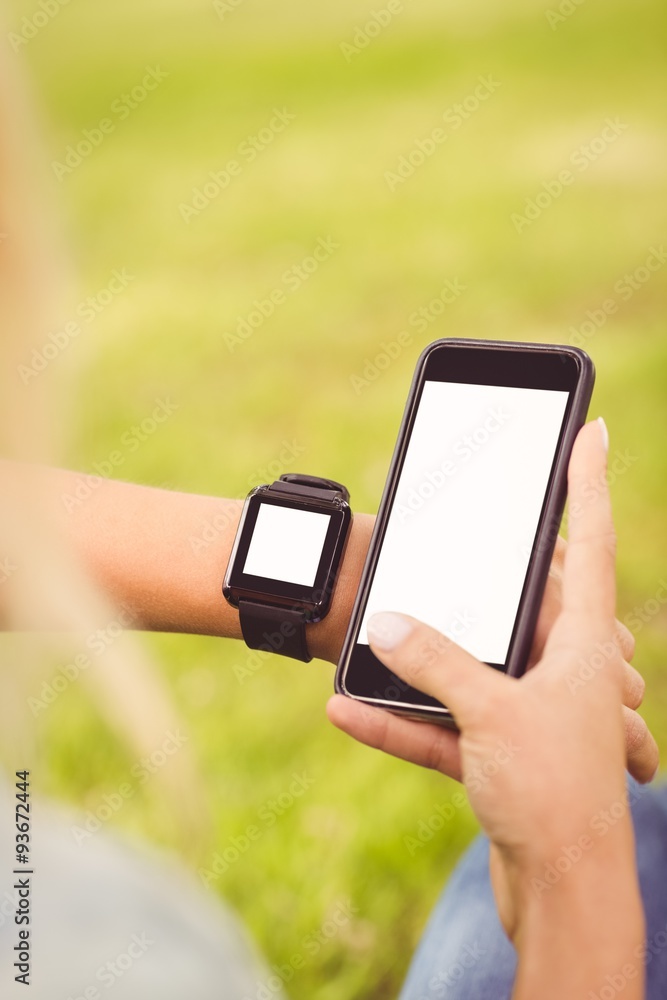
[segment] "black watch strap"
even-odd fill
[[[240,621],[244,640],[251,649],[273,652],[306,662],[310,662],[312,658],[308,650],[306,638],[306,623],[304,613],[294,609],[287,609],[261,604],[257,602],[241,599],[239,603]]]
[[[306,662],[313,660],[307,645],[305,612],[295,608],[287,609],[242,598],[239,602],[240,623],[244,640],[249,648],[273,652]],[[270,486],[268,492],[292,496],[303,495],[329,501],[341,499],[349,503],[349,493],[346,487],[335,481],[312,476],[290,473],[282,476]]]
[[[282,476],[269,487],[269,492],[287,493],[293,496],[302,493],[306,495],[328,500],[340,498],[349,503],[350,496],[348,489],[343,485],[332,480],[294,473],[290,473]]]

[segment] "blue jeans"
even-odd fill
[[[473,843],[455,870],[431,917],[410,968],[399,1000],[510,1000],[516,969],[516,953],[506,937],[496,912],[488,871],[489,844],[485,837],[479,837]],[[646,962],[647,1000],[663,1000],[667,995],[667,787],[644,788],[631,781],[629,791],[636,838],[638,871],[647,924]],[[619,969],[610,969],[607,980],[600,983],[599,1000],[610,1000],[623,990]]]

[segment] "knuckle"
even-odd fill
[[[630,757],[637,755],[644,745],[648,735],[648,729],[643,719],[634,710],[627,710],[625,716],[625,726],[626,748],[627,755]]]
[[[469,731],[480,732],[493,732],[497,727],[499,719],[511,720],[512,704],[507,697],[502,697],[498,690],[489,691],[485,690],[479,692],[477,696],[467,708],[465,721]]]
[[[590,531],[585,533],[578,541],[593,547],[598,547],[607,555],[615,556],[617,545],[617,537],[616,532],[612,525],[596,531]]]
[[[625,659],[628,661],[632,660],[635,652],[636,644],[635,637],[626,625],[616,619],[614,626],[614,640],[621,650]]]
[[[440,661],[452,644],[450,640],[442,634],[425,629],[420,635],[419,632],[404,650],[403,671],[406,680],[414,686],[419,687],[421,682],[428,677],[435,665]]]
[[[640,673],[626,663],[625,676],[625,703],[630,709],[638,709],[642,703],[645,692],[645,682]]]
[[[611,527],[602,532],[600,536],[600,541],[603,547],[610,555],[615,557],[617,548],[617,535],[615,529]]]
[[[424,766],[433,770],[443,770],[443,741],[440,733],[435,732],[426,748],[424,756]]]
[[[409,684],[419,689],[427,676],[434,661],[421,655],[419,650],[408,653],[404,663],[402,673]]]
[[[442,634],[437,632],[433,632],[422,638],[419,647],[419,655],[426,663],[431,664],[440,656],[446,652],[452,645],[452,641]]]
[[[389,725],[389,720],[386,713],[377,713],[373,722],[375,730],[373,734],[372,746],[377,749],[383,752],[389,752],[388,746],[390,734]]]
[[[553,561],[558,564],[562,565],[567,548],[567,541],[560,533],[557,537],[555,547]]]
[[[568,544],[570,549],[575,549],[580,552],[583,550],[590,552],[591,556],[602,556],[611,561],[615,560],[616,554],[616,534],[613,528],[596,531],[592,530],[586,531],[576,537],[572,537]]]

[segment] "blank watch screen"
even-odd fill
[[[314,586],[331,518],[329,514],[283,507],[264,502],[259,509],[256,523],[243,569],[244,573],[268,579],[310,587]]]

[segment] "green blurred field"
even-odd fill
[[[61,358],[70,386],[67,463],[90,470],[115,450],[127,430],[150,413],[157,397],[169,396],[180,409],[143,447],[124,451],[121,478],[234,497],[292,441],[304,450],[294,466],[347,481],[357,510],[375,510],[416,358],[423,345],[442,335],[565,342],[610,297],[618,307],[595,332],[576,341],[592,354],[599,375],[592,411],[608,419],[613,454],[631,455],[613,483],[619,533],[620,614],[646,604],[667,577],[665,508],[667,399],[666,266],[624,299],[614,287],[667,238],[664,6],[656,0],[586,2],[552,29],[545,4],[409,0],[380,35],[347,62],[340,48],[371,15],[372,6],[344,0],[334,5],[246,0],[222,17],[204,0],[118,0],[110,5],[73,0],[22,49],[37,85],[49,159],[62,161],[67,146],[110,114],[115,128],[77,169],[53,184],[78,267],[81,300],[106,286],[115,268],[135,277]],[[352,921],[311,955],[288,987],[294,1000],[394,997],[431,905],[476,825],[467,809],[412,857],[404,842],[456,789],[447,781],[354,745],[326,724],[323,707],[332,685],[332,667],[272,661],[241,685],[232,670],[247,654],[232,642],[166,636],[148,638],[189,727],[212,809],[218,849],[256,820],[259,809],[289,786],[294,771],[312,775],[313,785],[215,885],[237,907],[272,962],[283,963],[349,898],[358,911]],[[51,711],[42,739],[44,789],[87,808],[121,780],[131,760],[100,722],[99,713],[74,686]],[[660,740],[666,736],[667,611],[648,604],[636,658],[649,683],[645,711]],[[390,191],[385,175],[489,75],[500,85],[403,184]],[[188,224],[178,209],[269,122],[276,107],[296,117]],[[340,246],[233,352],[225,338],[317,244],[330,237]],[[518,233],[510,220],[599,135],[610,117],[628,125],[533,223]],[[117,824],[181,849],[153,796],[146,794],[120,813]],[[412,342],[380,377],[356,393],[351,378],[404,330]],[[156,65],[169,75],[124,121],[109,109]],[[436,297],[448,279],[466,289],[421,331],[410,315]],[[12,2],[10,24],[17,30],[36,5]]]

